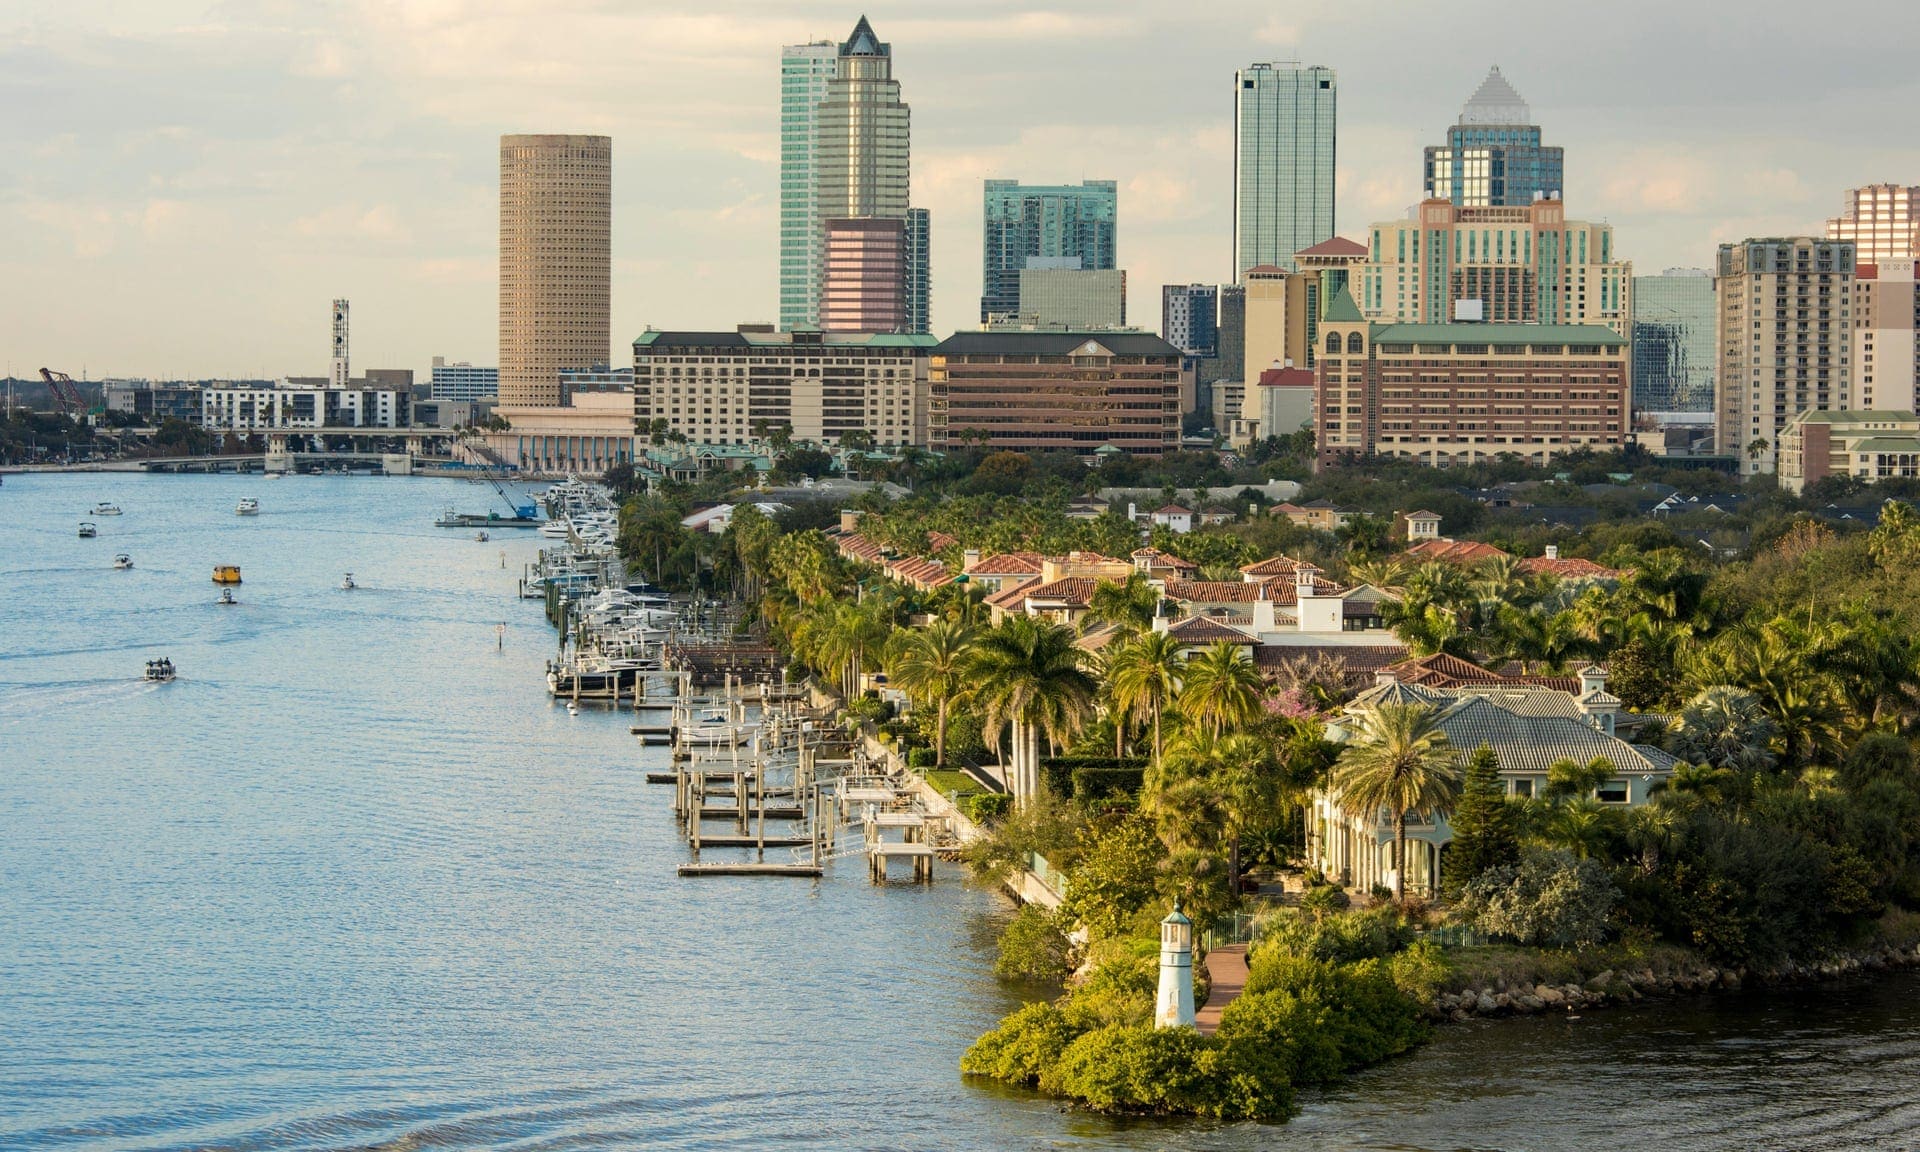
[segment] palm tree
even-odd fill
[[[1178,699],[1179,708],[1185,720],[1203,728],[1217,741],[1228,727],[1245,725],[1258,716],[1265,687],[1264,680],[1242,646],[1225,640],[1208,646],[1187,660]]]
[[[1384,705],[1363,714],[1350,743],[1339,755],[1330,782],[1343,807],[1370,815],[1384,808],[1392,813],[1394,824],[1394,899],[1404,899],[1406,823],[1409,813],[1421,810],[1449,811],[1460,792],[1463,777],[1446,734],[1439,728],[1435,711],[1428,705]]]
[[[1163,755],[1162,724],[1163,714],[1178,692],[1185,665],[1180,644],[1164,633],[1150,632],[1125,642],[1109,659],[1108,674],[1116,705],[1132,716],[1152,722],[1154,759],[1157,764]]]
[[[1241,731],[1217,736],[1200,727],[1176,735],[1164,761],[1150,773],[1143,793],[1147,807],[1155,813],[1165,838],[1177,846],[1199,847],[1210,832],[1226,838],[1230,871],[1236,886],[1240,875],[1241,838],[1276,812],[1284,785],[1276,743],[1253,732]]]
[[[1089,598],[1089,607],[1082,620],[1088,624],[1112,624],[1120,627],[1123,634],[1130,635],[1150,629],[1159,604],[1159,591],[1146,581],[1145,574],[1136,570],[1123,582],[1103,580],[1097,583]]]
[[[965,689],[975,641],[973,629],[940,618],[924,629],[908,629],[897,631],[889,647],[887,665],[890,682],[923,704],[931,700],[936,709],[936,768],[944,768],[945,739],[951,702]]]
[[[1774,760],[1771,747],[1776,731],[1775,723],[1755,695],[1728,685],[1712,685],[1690,699],[1675,720],[1669,734],[1670,752],[1691,763],[1741,771],[1769,768]]]
[[[1072,629],[1036,618],[1017,616],[980,637],[970,671],[974,696],[982,704],[988,738],[997,743],[1003,728],[1012,728],[1013,753],[1009,786],[1018,803],[1026,805],[1038,790],[1039,739],[1043,733],[1053,745],[1079,731],[1089,712],[1098,686],[1082,666],[1083,651],[1076,646]]]

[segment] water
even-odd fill
[[[824,882],[763,878],[680,880],[671,871],[684,857],[662,788],[642,783],[664,754],[637,749],[622,715],[554,708],[538,676],[553,636],[512,584],[536,537],[502,531],[487,545],[429,524],[447,503],[480,511],[492,492],[450,480],[10,475],[0,495],[0,791],[0,1149],[808,1148],[1583,1149],[1660,1141],[1664,1149],[1914,1147],[1910,1086],[1920,1081],[1920,979],[1906,977],[1807,994],[1711,998],[1677,1006],[1448,1029],[1424,1051],[1302,1100],[1306,1112],[1287,1128],[1090,1118],[1027,1094],[964,1083],[955,1068],[964,1046],[1016,1002],[991,979],[992,940],[1007,903],[943,868],[934,887],[870,887],[861,868],[840,868]],[[243,567],[238,606],[214,605],[213,563]],[[138,683],[142,661],[166,653],[182,670],[171,686]],[[82,541],[73,526],[100,499],[126,509]],[[257,520],[232,514],[243,494],[262,501]]]

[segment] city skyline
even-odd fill
[[[0,31],[17,115],[7,127],[22,163],[3,187],[8,233],[1,356],[17,377],[45,364],[81,375],[273,376],[324,372],[310,318],[335,297],[354,300],[356,360],[424,369],[433,355],[482,363],[496,343],[494,144],[502,133],[591,132],[616,136],[611,357],[645,325],[714,327],[777,318],[778,152],[778,57],[783,46],[843,34],[863,10],[838,6],[732,5],[696,17],[581,2],[363,13],[157,3],[107,19],[104,5],[28,5],[30,17]],[[1159,284],[1214,282],[1232,231],[1230,73],[1258,61],[1297,57],[1336,69],[1342,87],[1336,215],[1344,235],[1401,215],[1419,198],[1418,157],[1496,62],[1568,151],[1569,214],[1613,224],[1621,255],[1640,269],[1708,264],[1717,243],[1753,235],[1818,234],[1846,188],[1877,182],[1914,183],[1920,160],[1896,118],[1909,84],[1890,44],[1850,42],[1837,27],[1799,28],[1775,5],[1734,29],[1703,13],[1662,11],[1661,35],[1596,28],[1587,51],[1548,63],[1492,6],[1468,6],[1413,60],[1378,51],[1382,35],[1401,35],[1388,13],[1366,10],[1276,16],[1250,3],[1194,12],[1067,3],[1042,12],[989,3],[932,15],[924,4],[865,7],[914,79],[916,200],[944,222],[933,242],[934,332],[971,328],[978,304],[981,179],[1118,179],[1128,218],[1127,263],[1143,327],[1156,328]],[[1849,54],[1847,86],[1813,97],[1775,92],[1761,78],[1822,46]],[[1135,77],[1126,84],[1092,83],[1118,69]]]

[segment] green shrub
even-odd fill
[[[1283,910],[1264,922],[1262,948],[1278,948],[1325,961],[1342,962],[1392,955],[1414,940],[1413,929],[1402,912],[1391,906],[1381,906],[1351,913],[1317,916]]]
[[[1208,1043],[1192,1029],[1160,1029],[1147,1025],[1112,1025],[1082,1035],[1065,1050],[1058,1064],[1040,1080],[1042,1089],[1077,1098],[1094,1110],[1138,1112],[1201,1111],[1192,1105],[1208,1096],[1209,1078],[1197,1059]]]
[[[1244,1068],[1261,1070],[1262,1078],[1298,1084],[1324,1083],[1337,1079],[1346,1069],[1345,1057],[1327,1027],[1327,1006],[1316,997],[1301,997],[1285,990],[1243,994],[1224,1009],[1218,1034]]]
[[[1114,1024],[1147,1024],[1152,1018],[1158,983],[1158,941],[1128,940],[1105,949],[1106,957],[1063,1003],[1062,1010],[1077,1029],[1084,1031]]]
[[[912,747],[907,751],[906,758],[908,767],[912,769],[921,769],[932,768],[936,762],[936,754],[934,749],[925,747]]]
[[[1028,903],[1022,907],[1001,934],[995,972],[1000,978],[1058,983],[1070,973],[1069,955],[1070,943],[1047,911]]]
[[[1427,1004],[1449,983],[1452,973],[1443,950],[1431,942],[1422,940],[1387,958],[1386,964],[1389,977],[1402,993],[1418,1003]]]
[[[1608,917],[1620,895],[1604,869],[1595,861],[1578,859],[1564,851],[1529,851],[1518,866],[1493,867],[1464,887],[1459,906],[1460,918],[1479,930],[1538,947],[1567,948],[1596,945],[1606,937]]]
[[[1052,1003],[1031,1003],[1009,1015],[993,1030],[979,1038],[961,1058],[962,1073],[987,1076],[1012,1084],[1031,1086],[1037,1084],[1044,1073],[1058,1065],[1062,1053],[1080,1033]]]
[[[977,793],[963,796],[960,800],[961,808],[968,818],[977,824],[986,823],[999,818],[1007,812],[1011,803],[1011,796],[1001,793]]]

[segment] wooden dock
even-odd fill
[[[822,865],[805,863],[707,862],[697,862],[678,865],[677,874],[683,877],[712,876],[788,876],[820,878],[824,872]]]

